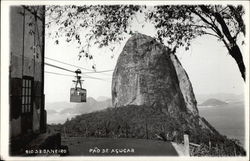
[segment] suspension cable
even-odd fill
[[[93,70],[92,70],[78,66],[74,65],[61,61],[54,59],[46,57],[44,58],[50,60],[57,62],[67,65],[72,66],[77,68],[81,68],[81,69],[93,72]]]
[[[44,64],[49,66],[57,68],[63,70],[70,72],[76,73],[74,72],[76,71],[71,70],[61,67],[48,63],[45,62]]]
[[[51,60],[57,62],[67,65],[75,67],[80,68],[84,70],[91,71],[89,72],[83,72],[88,74],[97,73],[103,73],[104,75],[104,73],[113,71],[113,69],[109,70],[98,71],[94,71],[89,69],[74,65],[67,63],[57,60],[51,58],[45,57],[45,59]]]
[[[58,75],[63,76],[74,77],[76,76],[65,74],[57,73],[55,72],[45,71],[45,73]],[[105,81],[109,81],[101,78],[99,78],[86,75],[83,76],[82,74],[83,79],[84,78],[95,79]]]
[[[74,73],[76,72],[62,67],[59,67],[59,66],[48,63],[45,62],[45,66],[46,65],[60,69],[65,70],[70,72],[74,72]],[[112,70],[105,70],[101,71],[97,71],[85,72],[83,73],[89,74],[101,73],[105,74],[103,73],[114,71]],[[70,65],[73,66],[75,65]],[[77,67],[79,66],[74,66]],[[81,68],[80,66],[79,68]]]
[[[65,76],[74,77],[73,75],[64,74],[53,72],[45,71],[45,73],[47,73],[52,74]]]
[[[103,70],[105,71],[101,71],[91,72],[83,72],[88,74],[97,73],[101,73],[110,72],[114,70]]]

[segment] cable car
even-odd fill
[[[76,80],[73,80],[74,84],[75,82],[75,87],[70,89],[70,102],[75,102],[77,103],[86,102],[86,96],[87,92],[86,89],[82,88],[82,81],[84,80],[81,80],[81,76],[78,75],[82,73],[80,69],[78,69],[75,71],[76,75]]]

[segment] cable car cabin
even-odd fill
[[[81,80],[81,76],[77,75],[80,74],[81,74],[81,70],[79,69],[78,69],[75,71],[76,75],[76,80],[73,80],[73,81],[75,84],[75,88],[71,88],[70,91],[70,102],[75,102],[77,103],[86,102],[86,93],[87,93],[86,89],[82,88],[82,81],[84,80]],[[79,84],[79,88],[78,86]]]
[[[70,102],[78,102],[78,103],[82,102],[86,102],[86,89],[78,88],[71,88],[70,91]]]

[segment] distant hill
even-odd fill
[[[80,103],[74,104],[76,105],[72,108],[71,106],[71,108],[67,108],[61,111],[60,110],[60,114],[64,114],[67,113],[81,115],[79,114],[87,113],[100,110],[104,109],[111,106],[111,99],[108,99],[104,101],[96,101],[94,98],[90,97],[88,99],[87,97],[87,102],[85,103]]]
[[[59,112],[64,109],[74,107],[75,105],[74,103],[66,102],[52,102],[50,103],[51,102],[45,104],[45,108],[47,111],[48,112],[53,112],[51,111],[55,112]]]
[[[92,97],[88,97],[86,103],[76,103],[64,102],[60,102],[46,103],[46,106],[45,106],[47,113],[48,123],[61,123],[65,122],[67,118],[71,118],[75,116],[76,115],[80,115],[86,113],[88,113],[101,110],[111,106],[112,104],[111,99],[108,99],[108,98],[102,101],[97,101],[93,98]]]
[[[215,93],[217,94],[195,94],[196,99],[198,103],[199,104],[200,104],[207,100],[211,98],[215,98],[222,101],[230,103],[233,102],[244,102],[244,95],[243,93],[241,94],[219,93]]]
[[[213,98],[212,98],[210,99],[209,99],[205,101],[201,104],[199,105],[202,106],[213,106],[226,105],[227,103],[223,101]]]

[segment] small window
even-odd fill
[[[31,111],[32,107],[32,77],[25,77],[23,78],[22,87],[22,113],[29,113],[33,111]]]

